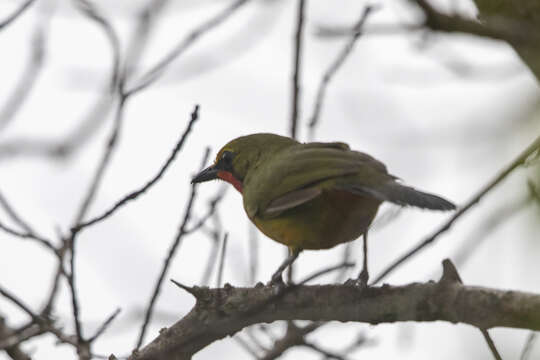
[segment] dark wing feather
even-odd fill
[[[265,214],[270,216],[278,214],[286,210],[296,207],[309,201],[317,197],[322,193],[322,189],[315,187],[311,187],[303,189],[297,190],[288,193],[276,199],[272,200],[265,210]]]
[[[342,189],[363,196],[371,196],[383,201],[388,201],[403,206],[413,206],[426,209],[439,210],[451,210],[455,209],[455,205],[447,200],[439,196],[420,191],[408,186],[402,185],[396,182],[393,181],[385,183],[371,186],[364,186],[356,184],[352,184],[341,186]]]

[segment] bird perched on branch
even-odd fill
[[[364,243],[364,255],[363,268],[358,279],[365,287],[368,281],[367,258],[367,231],[377,212],[379,206],[384,200],[403,206],[411,206],[435,210],[455,210],[455,205],[441,197],[420,191],[400,183],[395,176],[389,174],[384,164],[367,154],[351,150],[347,144],[339,142],[325,143],[320,142],[302,143],[290,138],[267,133],[261,133],[239,137],[229,142],[219,151],[213,164],[192,178],[192,184],[218,179],[231,183],[242,195],[244,208],[249,218],[259,230],[272,239],[289,247],[290,255],[273,275],[271,283],[282,283],[282,273],[297,257],[300,251],[307,249],[312,250],[327,249],[342,243],[351,241],[363,235]]]

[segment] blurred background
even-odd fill
[[[321,78],[352,36],[346,32],[360,19],[367,2],[342,0],[332,1],[307,1],[301,63],[298,140],[342,141],[383,161],[391,172],[413,186],[464,204],[540,134],[538,81],[509,44],[463,34],[442,34],[418,28],[423,14],[409,1],[382,0],[373,2],[378,8],[370,14],[352,51],[328,85],[316,127],[309,127]],[[164,69],[162,76],[126,101],[118,144],[86,219],[99,215],[122,197],[146,183],[160,169],[187,125],[195,103],[200,105],[200,118],[172,166],[153,188],[106,220],[81,232],[77,247],[77,280],[84,332],[90,334],[119,306],[123,311],[93,348],[95,354],[124,356],[134,347],[144,312],[167,251],[182,220],[191,187],[189,180],[200,167],[206,146],[211,148],[211,157],[229,140],[247,134],[264,131],[290,136],[292,74],[297,1],[250,0],[234,11],[222,23],[204,32]],[[69,231],[91,182],[115,122],[116,101],[110,90],[114,60],[111,44],[102,27],[73,1],[36,0],[16,21],[0,30],[0,192],[40,234],[55,239]],[[539,163],[532,162],[514,172],[434,244],[386,278],[387,283],[402,284],[439,278],[442,258],[452,258],[466,284],[539,293],[539,208],[528,183],[539,184]],[[167,276],[188,285],[216,285],[216,266],[204,274],[226,231],[229,235],[222,280],[236,286],[252,286],[258,281],[266,282],[286,254],[283,246],[254,231],[244,212],[240,196],[231,186],[206,226],[184,238]],[[95,10],[115,28],[126,69],[128,89],[195,29],[230,6],[234,1],[216,0],[92,0]],[[492,357],[479,331],[469,326],[437,322],[370,325],[354,323],[330,323],[308,336],[311,342],[338,353],[348,348],[360,336],[364,341],[345,358],[412,359],[488,359]],[[57,259],[33,241],[24,241],[0,231],[0,282],[36,310],[41,307],[52,284]],[[383,206],[379,212],[385,216],[370,233],[370,272],[373,276],[448,219],[449,214]],[[191,309],[194,298],[165,281],[145,343],[156,337],[161,327],[170,326]],[[304,252],[295,266],[294,278],[301,279],[324,266],[340,263],[345,245],[330,250]],[[58,345],[54,337],[46,334],[22,346],[37,359],[73,359],[76,355],[70,346]],[[518,359],[529,334],[523,330],[495,329],[490,332],[504,359]],[[197,354],[196,359],[249,359],[253,357],[229,337],[213,344]],[[193,212],[194,221],[202,217],[223,184],[215,182],[199,186]],[[249,343],[254,336],[267,348],[286,328],[279,322],[262,329],[257,326],[238,335]],[[69,291],[63,285],[53,314],[67,332],[73,332]],[[477,10],[470,0],[434,1],[438,8],[475,18]],[[0,314],[14,327],[28,319],[27,315],[0,297]],[[301,346],[288,351],[282,359],[322,359],[322,354]],[[12,14],[24,1],[4,0],[0,3],[0,20]],[[346,275],[355,277],[361,265],[360,241],[351,244],[351,258],[359,264]],[[0,209],[0,221],[14,227],[4,209]],[[330,274],[317,282],[335,282],[335,274]],[[540,358],[540,346],[535,347],[529,358]]]

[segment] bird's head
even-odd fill
[[[287,146],[298,143],[290,138],[272,134],[260,133],[240,137],[231,141],[221,148],[217,155],[213,164],[200,172],[192,179],[192,183],[198,183],[216,179],[220,179],[229,182],[241,193],[243,189],[243,183],[250,170],[257,166],[262,161],[266,161],[268,157]]]

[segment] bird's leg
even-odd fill
[[[270,282],[269,285],[283,284],[282,274],[284,270],[292,264],[297,258],[301,250],[294,248],[296,249],[292,249],[289,255],[278,268],[274,274],[273,274]]]
[[[358,277],[359,285],[362,287],[367,287],[368,285],[369,276],[367,260],[367,229],[366,231],[363,235],[363,266],[361,271]]]

